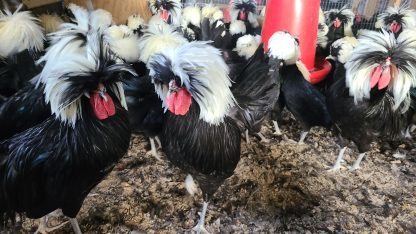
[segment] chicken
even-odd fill
[[[39,24],[39,20],[34,17],[29,11],[22,11],[22,4],[13,13],[6,8],[4,11],[0,11],[0,96],[9,97],[28,84],[28,81],[34,77],[40,70],[36,65],[35,61],[38,57],[38,55],[43,49],[44,42],[45,38],[42,29]]]
[[[311,127],[318,126],[322,126],[327,128],[331,128],[331,118],[326,106],[325,96],[316,88],[307,81],[308,72],[305,66],[299,61],[300,57],[300,52],[299,45],[296,39],[286,32],[278,32],[270,40],[275,43],[279,43],[279,49],[275,56],[283,62],[283,66],[280,70],[281,78],[281,89],[280,104],[284,104],[287,108],[294,116],[297,121],[301,124],[303,131],[299,140],[299,144],[303,143]],[[270,53],[275,53],[272,49]],[[276,108],[281,108],[281,106],[277,106]],[[275,121],[275,127],[277,124]]]
[[[155,140],[161,145],[158,136],[162,128],[164,112],[160,100],[157,95],[149,77],[149,73],[146,67],[149,61],[150,57],[159,52],[171,47],[175,48],[188,41],[171,26],[154,18],[149,23],[148,28],[143,30],[143,34],[138,43],[139,49],[137,52],[140,61],[134,64],[136,72],[140,74],[138,78],[127,81],[124,85],[127,103],[129,110],[129,117],[133,133],[141,133],[150,139],[151,149],[149,153],[157,159],[161,159],[157,151]]]
[[[379,15],[376,23],[376,27],[388,30],[394,33],[396,37],[405,29],[414,29],[416,26],[416,12],[414,9],[410,9],[409,6],[404,5],[399,7],[388,7],[387,10]]]
[[[247,33],[248,34],[257,35],[261,34],[261,28],[258,21],[258,17],[256,12],[257,10],[257,4],[255,0],[234,0],[231,11],[231,23],[236,20],[242,21],[245,25]]]
[[[359,39],[359,43],[353,52],[352,56],[345,65],[345,69],[339,69],[334,74],[335,82],[330,88],[327,100],[327,104],[333,120],[337,133],[356,144],[360,153],[358,158],[350,170],[355,170],[360,167],[360,163],[369,149],[372,142],[379,138],[390,139],[400,139],[405,128],[410,101],[409,90],[416,85],[415,74],[416,59],[413,57],[416,52],[414,47],[415,39],[406,34],[400,35],[396,40],[394,34],[382,30],[381,32],[363,31]],[[340,169],[342,158],[346,148],[342,148],[334,167],[330,170],[335,171]]]
[[[160,19],[167,23],[172,25],[175,27],[179,27],[181,22],[180,23],[180,19],[182,14],[182,5],[180,0],[148,0],[149,3],[149,7],[153,15],[153,19],[155,17]]]
[[[332,9],[329,11],[325,12],[326,24],[330,27],[327,36],[328,40],[327,49],[327,53],[329,52],[329,48],[333,42],[337,40],[346,36],[354,36],[352,29],[353,24],[355,16],[351,9],[344,7],[341,9]]]
[[[117,162],[128,150],[130,138],[130,131],[125,99],[121,82],[124,78],[124,73],[134,73],[128,65],[115,63],[103,45],[101,31],[89,31],[86,40],[86,54],[67,54],[58,60],[47,61],[54,64],[53,68],[42,72],[39,80],[43,85],[44,101],[49,104],[52,114],[41,123],[22,132],[0,143],[0,186],[4,189],[0,190],[0,218],[3,224],[9,219],[13,220],[16,213],[24,213],[30,218],[39,218],[57,209],[62,209],[63,214],[69,217],[75,233],[81,233],[75,218],[90,190],[108,175]]]
[[[186,38],[190,41],[199,40],[201,40],[201,25],[202,15],[201,10],[198,6],[194,5],[196,6],[191,6],[185,7],[182,11],[181,24],[181,28],[182,32]]]
[[[233,86],[228,76],[228,68],[221,56],[220,51],[204,42],[190,42],[175,48],[167,48],[152,56],[148,64],[152,81],[165,109],[169,110],[164,117],[164,121],[161,136],[162,145],[167,157],[172,163],[191,175],[187,179],[187,187],[193,195],[191,183],[194,177],[198,182],[203,194],[204,203],[199,222],[194,229],[198,232],[204,231],[204,219],[208,204],[214,194],[225,179],[231,176],[240,158],[240,139],[241,131],[245,129],[255,130],[274,105],[279,92],[277,84],[276,68],[269,65],[269,58],[264,53],[261,45],[255,55],[247,64]]]
[[[327,26],[326,22],[324,13],[320,7],[318,24],[317,49],[316,54],[318,58],[327,56],[327,51],[328,39],[327,35],[329,30],[328,24]]]

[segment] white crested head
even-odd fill
[[[111,65],[109,54],[103,47],[102,36],[100,32],[95,31],[88,34],[86,41],[86,53],[76,53],[66,54],[58,59],[60,61],[46,61],[55,64],[47,72],[43,71],[41,81],[44,85],[44,94],[46,103],[50,104],[51,110],[55,117],[63,123],[68,125],[74,127],[79,119],[83,118],[82,113],[82,98],[89,97],[90,93],[95,92],[98,87],[94,87],[94,84],[104,83],[106,89],[111,90],[118,100],[117,100],[123,107],[127,109],[123,87],[119,76],[116,75],[124,72],[134,74],[130,68],[124,64],[117,64]]]
[[[152,17],[148,25],[148,29],[144,30],[144,35],[140,38],[139,43],[140,56],[139,60],[147,64],[152,55],[153,55],[167,48],[177,47],[183,44],[188,41],[184,37],[177,32],[175,30],[171,25],[167,24],[158,17]]]
[[[156,15],[165,21],[166,23],[171,24],[175,26],[180,26],[180,20],[182,13],[182,7],[181,0],[148,0],[149,6],[150,9],[153,15]]]
[[[89,12],[84,8],[75,4],[71,3],[67,6],[69,12],[70,10],[74,17],[72,20],[77,26],[80,30],[88,31],[89,27]]]
[[[269,56],[276,59],[283,60],[286,65],[291,65],[295,64],[300,58],[300,51],[299,44],[296,38],[294,38],[291,34],[287,32],[280,31],[273,34],[270,38],[268,44],[268,52]]]
[[[110,27],[105,31],[104,38],[105,43],[109,46],[110,51],[111,51],[118,57],[129,63],[137,62],[139,59],[139,47],[138,38],[136,34],[126,25],[122,25],[118,26],[115,25]]]
[[[258,40],[254,36],[250,35],[244,35],[237,40],[236,46],[237,47],[233,50],[237,52],[239,56],[243,57],[248,60],[249,59],[253,56],[260,44]]]
[[[352,54],[354,49],[358,44],[358,40],[354,37],[345,37],[340,39],[339,39],[332,44],[330,50],[330,55],[334,58],[339,62],[343,64],[345,64],[350,58]]]
[[[321,8],[320,7],[319,15],[318,28],[317,45],[322,48],[326,48],[328,43],[328,39],[327,35],[329,31],[329,27],[326,24],[325,16]]]
[[[139,15],[132,15],[128,17],[127,24],[128,27],[133,30],[142,29],[144,28],[145,24],[145,22],[143,18]]]
[[[112,15],[111,13],[103,9],[96,9],[90,13],[90,17],[89,21],[90,25],[93,29],[99,29],[104,30],[109,27],[113,24],[113,20]]]
[[[201,11],[202,18],[209,18],[211,23],[224,18],[224,16],[223,11],[217,6],[212,5],[214,4],[209,4],[205,6],[204,6]]]
[[[37,52],[43,50],[44,42],[45,39],[43,30],[39,24],[39,20],[32,16],[32,14],[28,11],[20,11],[22,5],[13,13],[8,10],[3,11],[5,12],[0,11],[0,57],[7,57],[25,50],[29,50]]]
[[[179,86],[186,89],[192,97],[192,101],[199,106],[201,119],[210,124],[218,124],[222,122],[229,111],[235,104],[233,95],[230,89],[231,85],[231,81],[228,76],[229,68],[222,58],[221,51],[209,45],[208,42],[190,42],[176,48],[168,48],[164,50],[152,57],[148,64],[149,73],[156,90],[166,109],[168,106],[168,98],[171,94],[170,85],[172,81],[180,82]]]
[[[246,34],[246,30],[247,30],[245,25],[243,21],[239,20],[235,20],[230,23],[230,25],[229,30],[231,34],[231,35],[244,34],[242,35]]]
[[[332,9],[324,13],[326,20],[326,24],[330,27],[339,27],[343,26],[344,28],[344,35],[347,36],[354,36],[354,35],[352,31],[353,22],[354,24],[355,15],[352,10],[352,9],[347,8],[347,6],[342,7],[344,8],[338,9]]]
[[[389,30],[396,33],[400,32],[403,28],[403,30],[408,29],[414,29],[416,26],[416,10],[410,9],[408,5],[405,4],[399,7],[388,7],[387,10],[379,15],[376,23],[379,28],[384,28],[385,30]]]
[[[409,34],[401,34],[396,40],[394,34],[383,30],[382,32],[366,31],[362,32],[359,38],[359,43],[353,52],[352,56],[346,64],[346,83],[349,88],[350,94],[356,102],[370,98],[370,93],[371,89],[376,88],[392,93],[395,102],[394,109],[398,109],[405,100],[409,98],[409,92],[411,88],[416,87],[416,79],[414,75],[416,72],[416,59],[414,56],[416,53],[416,49],[414,48],[415,38],[409,36]]]
[[[201,10],[198,6],[187,6],[189,7],[185,7],[182,11],[181,24],[182,27],[187,28],[189,23],[197,27],[200,27],[202,19]]]
[[[57,15],[51,14],[43,14],[38,17],[38,18],[40,21],[41,26],[43,27],[46,34],[47,34],[58,31],[60,28],[61,24],[65,23],[64,22],[62,18]]]
[[[231,17],[231,21],[237,20],[248,21],[251,25],[251,26],[255,28],[259,27],[259,24],[256,13],[257,9],[257,4],[255,0],[234,0],[234,3],[230,13]]]

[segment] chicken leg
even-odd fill
[[[307,136],[309,132],[307,131],[305,131],[301,133],[301,136],[299,141],[298,144],[304,144],[304,142],[306,138],[306,136]]]
[[[81,230],[77,221],[76,218],[71,218],[70,221],[72,227],[75,234],[82,234]]]
[[[146,153],[146,154],[150,155],[149,154],[156,158],[159,162],[160,161],[162,160],[157,151],[156,145],[155,143],[155,139],[151,137],[149,137],[151,148],[151,150],[150,151]]]
[[[270,143],[270,140],[266,138],[263,134],[259,132],[260,133],[256,133],[257,136],[261,139],[261,143],[266,143],[266,144]]]
[[[330,172],[335,171],[339,171],[341,167],[341,162],[343,161],[343,157],[347,147],[345,147],[340,150],[342,151],[340,151],[335,163],[333,167],[328,170]]]
[[[204,225],[205,221],[205,218],[208,206],[208,203],[204,201],[202,211],[198,213],[200,217],[200,218],[197,224],[193,229],[197,234],[204,233],[209,233],[206,229]]]
[[[354,171],[358,169],[360,169],[360,164],[363,159],[365,155],[365,153],[361,153],[361,155],[360,153],[357,159],[354,163],[352,167],[349,168],[350,171]]]
[[[278,122],[277,121],[273,121],[273,123],[275,130],[274,134],[278,136],[282,135],[282,133],[278,125]]]

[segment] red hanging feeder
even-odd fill
[[[266,51],[268,47],[267,43],[270,37],[277,31],[287,31],[299,39],[301,54],[301,59],[311,73],[310,78],[310,83],[315,84],[321,82],[329,73],[332,66],[327,60],[317,61],[315,60],[318,27],[318,23],[320,4],[320,0],[268,0],[267,5],[262,34],[262,40],[265,45]]]

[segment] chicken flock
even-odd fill
[[[45,14],[35,17],[20,1],[9,1],[0,2],[0,231],[16,221],[18,215],[40,220],[38,233],[47,233],[63,226],[48,227],[48,215],[59,208],[68,217],[75,233],[81,233],[76,217],[88,193],[109,174],[120,159],[127,153],[132,133],[144,135],[150,139],[151,150],[148,154],[160,160],[159,149],[163,151],[166,159],[189,175],[185,179],[186,188],[191,195],[196,193],[198,184],[205,200],[194,232],[208,232],[204,227],[204,218],[214,194],[224,181],[232,175],[240,159],[241,138],[249,141],[252,135],[264,142],[269,142],[259,131],[266,121],[272,121],[276,135],[283,135],[279,128],[280,116],[284,108],[291,112],[303,129],[298,144],[303,144],[309,130],[315,126],[325,127],[343,139],[355,142],[360,153],[350,170],[357,170],[374,140],[393,144],[409,136],[414,127],[414,116],[416,109],[416,12],[407,6],[391,7],[379,14],[374,25],[368,20],[355,16],[352,10],[345,7],[320,13],[316,51],[317,57],[328,60],[333,68],[325,80],[313,86],[309,81],[309,73],[302,63],[298,40],[287,32],[274,32],[265,49],[260,35],[266,8],[258,14],[255,0],[234,0],[227,16],[219,6],[187,4],[178,0],[148,0],[153,17],[146,23],[140,15],[131,15],[125,25],[114,25],[111,13],[102,9],[95,9],[91,3],[85,8],[69,3],[63,16]],[[343,142],[337,160],[330,171],[340,171],[345,145]]]

